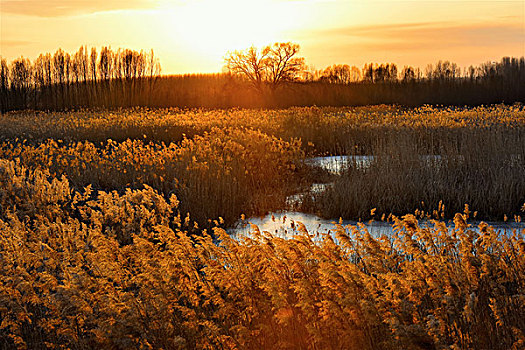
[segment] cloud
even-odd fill
[[[150,8],[155,5],[155,1],[149,0],[10,0],[1,2],[1,13],[8,13],[31,16],[46,17],[55,17],[88,14],[98,12],[115,10],[134,9]]]
[[[498,23],[472,23],[468,24],[441,22],[422,22],[418,23],[394,24],[370,26],[354,26],[320,31],[316,34],[332,41],[351,41],[360,46],[368,49],[406,51],[429,49],[441,49],[459,47],[483,47],[513,44],[521,45],[525,39],[525,34],[522,27],[514,24]]]
[[[0,42],[0,46],[3,47],[13,47],[24,46],[32,44],[33,42],[21,40],[4,40],[3,38]]]

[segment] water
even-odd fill
[[[291,238],[300,232],[300,222],[309,233],[318,235],[329,234],[333,236],[337,228],[338,219],[325,220],[315,215],[293,211],[283,211],[278,213],[270,213],[263,217],[255,217],[240,221],[228,232],[233,236],[249,235],[253,230],[251,224],[256,225],[261,232],[265,231],[282,238]],[[348,166],[353,165],[357,168],[365,169],[373,162],[375,156],[365,155],[363,156],[340,156],[318,157],[307,159],[305,163],[313,167],[320,167],[335,175],[341,175]],[[332,187],[334,183],[313,183],[309,190],[288,197],[286,203],[289,208],[297,208],[306,197],[321,193]],[[391,235],[393,231],[391,223],[376,221],[363,223],[373,237],[379,237],[383,235]],[[525,234],[525,223],[488,222],[488,224],[505,234],[512,234],[513,229]],[[430,165],[439,166],[445,157],[438,155],[421,155],[420,160]],[[345,220],[340,223],[344,226],[350,225],[355,226],[359,224],[355,221]],[[471,229],[478,230],[479,221],[471,223]],[[451,221],[447,225],[451,231],[454,226]],[[432,225],[421,220],[420,225]]]
[[[299,206],[307,196],[313,196],[316,194],[322,193],[332,187],[335,183],[314,183],[308,190],[304,192],[291,195],[286,198],[286,205],[290,208],[295,208]]]
[[[255,217],[247,219],[243,221],[239,221],[236,227],[232,230],[231,234],[236,235],[249,235],[253,230],[251,224],[256,225],[261,232],[268,232],[275,236],[283,238],[291,238],[295,235],[299,234],[301,229],[299,224],[303,224],[307,231],[311,234],[334,234],[336,230],[336,224],[339,224],[339,220],[329,220],[323,219],[315,215],[311,214],[289,211],[290,212],[271,213],[261,218]],[[384,222],[375,222],[366,224],[371,234],[378,237],[384,234],[390,234],[392,231],[390,225]],[[356,221],[345,220],[341,222],[343,226],[350,225],[357,225]]]
[[[319,167],[335,175],[339,175],[351,164],[355,164],[355,168],[361,169],[369,167],[375,156],[365,155],[343,155],[341,156],[336,156],[318,157],[310,158],[305,161],[305,164],[312,166]]]
[[[253,217],[237,223],[236,227],[230,230],[231,236],[242,236],[249,235],[253,230],[251,224],[256,225],[261,232],[268,232],[275,236],[287,239],[289,239],[301,232],[301,224],[303,224],[308,233],[320,236],[327,234],[334,236],[337,229],[336,225],[341,221],[332,219],[330,220],[323,219],[315,215],[297,212],[289,211],[278,213],[270,213],[263,217]],[[371,235],[377,238],[383,235],[391,236],[394,232],[390,223],[379,221],[374,221],[363,223]],[[525,223],[507,222],[486,222],[504,234],[512,234],[513,229],[525,236]],[[344,219],[341,223],[344,227],[350,225],[357,226],[359,222]],[[472,221],[470,229],[477,231],[480,221]],[[422,228],[426,225],[433,227],[432,223],[421,220],[419,224]],[[446,223],[450,230],[454,229],[454,224],[450,221]]]
[[[356,169],[365,169],[371,165],[375,158],[373,155],[342,155],[339,156],[315,157],[305,160],[305,164],[314,167],[319,167],[327,171],[333,175],[340,175],[351,165]],[[428,166],[440,167],[447,158],[446,156],[429,154],[427,155],[419,155],[419,160]],[[519,161],[519,157],[510,158],[515,162]],[[463,157],[459,155],[455,158],[463,161]]]

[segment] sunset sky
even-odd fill
[[[82,45],[100,47],[107,44],[113,48],[153,49],[161,61],[163,74],[221,71],[226,51],[282,41],[291,41],[301,45],[301,55],[305,57],[307,63],[319,69],[334,63],[345,63],[361,67],[365,62],[393,62],[399,65],[425,66],[445,58],[464,66],[499,59],[504,56],[525,56],[525,1],[478,1],[318,0],[103,0],[71,0],[65,1],[31,0],[1,1],[1,55],[9,60],[22,56],[33,59],[43,52],[54,52],[58,47],[73,53]]]

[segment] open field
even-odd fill
[[[138,109],[107,111],[11,112],[0,117],[0,348],[149,349],[522,349],[525,345],[525,231],[519,228],[505,234],[482,222],[471,228],[471,219],[520,221],[525,207],[525,110],[522,105],[467,108],[432,108],[407,109],[394,106],[351,108],[295,108],[280,110],[218,110]],[[296,222],[298,236],[286,240],[252,228],[250,236],[232,238],[225,233],[243,216],[260,216],[270,211],[289,210],[290,198],[311,188],[319,190],[293,207],[328,218],[367,219],[388,216],[394,234],[373,237],[364,225],[334,226],[334,234],[317,235]],[[313,156],[346,155],[348,160],[335,173],[316,165]]]

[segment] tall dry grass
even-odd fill
[[[304,147],[317,154],[354,154],[371,154],[378,141],[400,137],[417,140],[420,147],[426,147],[428,154],[437,153],[443,147],[474,135],[482,137],[498,133],[512,132],[521,134],[525,123],[525,110],[521,104],[511,106],[499,105],[471,108],[455,108],[426,106],[414,109],[385,105],[349,108],[317,107],[278,109],[152,109],[140,108],[108,110],[84,110],[64,112],[41,112],[35,111],[9,112],[0,116],[0,138],[13,140],[17,138],[33,142],[39,142],[48,138],[78,141],[104,142],[110,138],[118,142],[130,139],[144,139],[168,143],[181,141],[185,134],[189,139],[215,127],[237,127],[252,128],[282,139],[301,138]],[[308,149],[309,142],[315,146]]]
[[[123,194],[128,188],[135,189],[140,188],[145,184],[154,188],[167,198],[174,193],[183,201],[179,208],[185,216],[189,212],[192,219],[206,226],[209,219],[223,218],[230,227],[243,213],[250,215],[260,215],[269,210],[276,210],[284,206],[286,197],[294,188],[297,176],[295,165],[303,154],[298,140],[285,141],[251,129],[213,128],[191,139],[185,138],[180,142],[167,144],[147,141],[143,139],[117,142],[110,139],[100,144],[89,142],[71,142],[50,140],[40,143],[21,142],[0,142],[0,157],[17,160],[23,165],[33,168],[39,167],[49,169],[54,176],[67,176],[74,188],[79,189],[90,186],[95,190],[116,191]]]
[[[451,219],[457,211],[461,211],[466,202],[477,210],[479,217],[488,220],[501,221],[507,215],[518,214],[525,199],[525,146],[523,128],[519,127],[479,129],[473,127],[469,129],[438,131],[430,141],[423,139],[426,135],[417,136],[410,130],[399,130],[373,142],[371,146],[371,160],[368,166],[349,161],[344,172],[326,192],[317,194],[313,200],[303,203],[303,210],[315,211],[327,218],[339,217],[368,219],[370,208],[376,208],[379,215],[393,213],[398,215],[418,209],[429,212],[438,207],[440,201],[446,204],[445,216]]]
[[[431,210],[443,199],[449,218],[467,202],[478,210],[479,218],[501,220],[504,214],[515,215],[525,199],[524,184],[524,144],[525,111],[521,104],[510,106],[499,105],[473,108],[423,107],[409,110],[398,106],[373,106],[353,108],[312,107],[271,110],[228,109],[224,110],[139,109],[57,112],[11,112],[0,116],[0,137],[4,142],[4,149],[36,148],[25,153],[40,153],[38,164],[56,163],[50,168],[55,172],[68,174],[75,185],[84,186],[91,183],[104,190],[123,189],[129,184],[135,188],[145,182],[165,194],[174,190],[173,179],[192,184],[192,191],[179,191],[185,211],[192,208],[199,221],[222,215],[230,224],[243,212],[250,215],[282,207],[285,195],[301,184],[319,180],[300,163],[291,163],[305,155],[374,155],[376,160],[367,170],[351,168],[337,183],[333,191],[317,198],[314,203],[304,203],[303,209],[317,212],[327,217],[365,218],[372,207],[382,212],[402,214],[416,209]],[[120,147],[131,154],[102,156],[104,165],[97,166],[98,158],[84,159],[85,169],[69,165],[69,159],[82,158],[84,153],[114,153],[111,149]],[[41,144],[50,138],[64,142],[55,147],[58,153],[70,154],[61,166],[49,157]],[[184,164],[190,162],[191,153],[196,153],[198,161],[207,161],[214,168],[198,175],[196,171],[187,172]],[[173,161],[171,143],[184,146],[197,142],[186,150],[187,160],[179,163]],[[276,148],[277,143],[296,150],[296,155],[290,157]],[[443,156],[440,164],[430,164],[426,159],[430,156]],[[212,134],[225,127],[233,137]],[[227,149],[231,142],[239,144],[239,154]],[[221,163],[228,154],[235,160],[228,166]],[[229,166],[238,169],[232,173],[221,172]],[[87,141],[89,151],[77,149]],[[10,158],[17,156],[9,151],[4,156]],[[110,147],[107,143],[108,138],[116,142]],[[283,172],[281,166],[290,168]],[[224,137],[226,142],[216,141]]]
[[[438,220],[423,228],[412,214],[395,219],[393,235],[374,238],[361,226],[335,227],[336,238],[326,234],[319,240],[303,228],[298,236],[287,241],[253,227],[253,236],[235,240],[218,227],[214,232],[220,239],[217,245],[209,235],[191,236],[187,234],[189,222],[177,214],[178,199],[173,195],[167,200],[150,187],[118,193],[73,189],[66,177],[57,178],[44,168],[31,170],[16,162],[1,159],[0,164],[0,258],[0,344],[1,348],[44,349],[50,348],[103,349],[141,348],[146,349],[421,349],[522,349],[525,343],[525,245],[522,232],[504,234],[481,222],[478,233],[467,225],[469,210],[456,214],[452,231]]]
[[[390,105],[361,108],[295,108],[283,110],[152,110],[82,111],[58,113],[7,113],[0,118],[0,348],[151,349],[520,349],[525,346],[525,232],[499,232],[483,222],[474,230],[468,225],[468,202],[481,218],[516,213],[516,221],[525,207],[523,182],[525,146],[523,140],[525,112],[521,106],[499,106],[459,109],[423,107],[412,111]],[[302,229],[294,239],[284,240],[252,227],[252,236],[233,239],[220,227],[231,225],[242,213],[253,214],[284,207],[285,196],[312,178],[302,161],[304,154],[375,155],[369,168],[349,167],[330,191],[312,203],[333,214],[366,218],[374,207],[377,214],[394,212],[393,235],[373,238],[363,226],[334,226],[335,235],[320,236]],[[452,230],[443,221],[433,220],[423,227],[409,211],[436,207],[440,199],[438,217],[454,217]],[[424,155],[441,155],[439,162]]]

